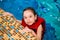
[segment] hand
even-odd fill
[[[22,21],[20,20],[18,20],[16,21],[22,24]]]
[[[22,30],[26,32],[31,32],[35,37],[36,35],[36,34],[33,30],[29,29],[27,26]]]
[[[12,14],[8,12],[4,12],[3,15],[4,16],[8,16],[6,15],[13,16]]]

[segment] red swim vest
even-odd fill
[[[26,26],[31,29],[36,33],[37,33],[37,30],[40,24],[43,26],[43,32],[45,29],[45,20],[43,18],[37,17],[37,18],[36,22],[31,25],[27,25],[24,20],[23,18],[22,20],[22,24],[25,28]]]

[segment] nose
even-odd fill
[[[27,22],[30,22],[30,20],[31,19],[27,18]]]

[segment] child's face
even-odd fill
[[[32,10],[27,10],[25,11],[24,11],[23,15],[25,23],[28,25],[32,25],[35,21],[37,18],[37,16],[33,14]]]

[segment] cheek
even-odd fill
[[[33,18],[30,19],[31,22],[35,22],[35,19]]]
[[[27,19],[24,19],[25,22],[27,22]]]
[[[33,21],[35,19],[32,18],[29,20]]]

